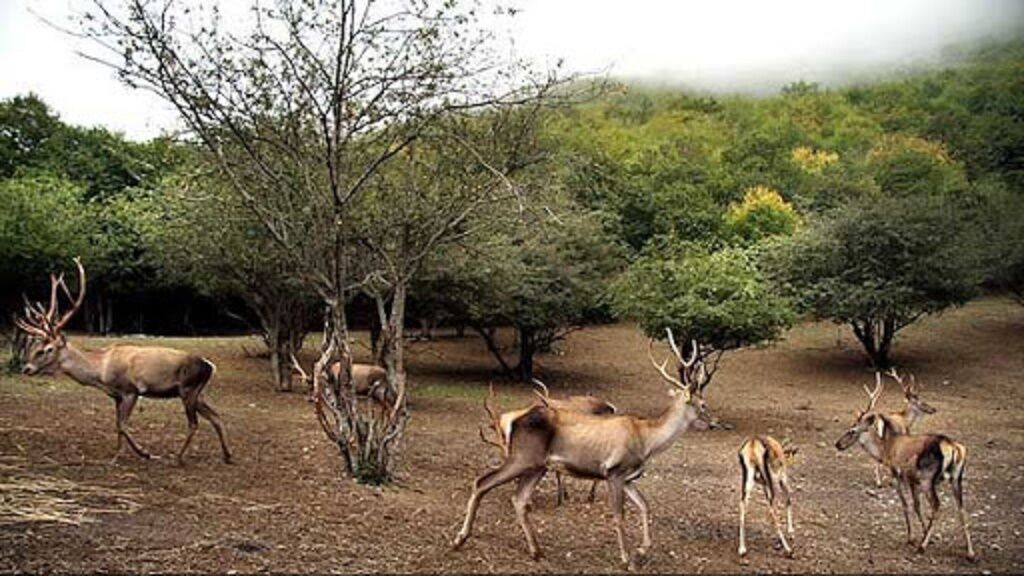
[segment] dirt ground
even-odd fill
[[[560,509],[554,506],[552,481],[545,480],[535,494],[532,514],[546,558],[530,561],[510,503],[511,487],[501,487],[483,501],[474,535],[459,552],[449,550],[474,478],[494,456],[477,436],[487,381],[495,380],[504,409],[529,403],[530,389],[498,379],[479,339],[449,337],[411,344],[410,378],[415,384],[411,422],[398,485],[382,489],[356,485],[342,477],[336,451],[326,442],[303,395],[273,393],[264,360],[246,357],[241,346],[256,347],[252,339],[162,339],[158,342],[207,354],[220,368],[207,396],[224,418],[237,463],[223,465],[212,429],[204,422],[183,469],[171,458],[185,435],[185,421],[178,401],[143,400],[130,423],[137,440],[163,458],[145,462],[127,453],[111,464],[115,444],[113,404],[101,393],[66,379],[0,376],[0,571],[478,572],[619,572],[615,539],[601,487],[597,503],[584,503],[585,482],[569,481],[573,500]],[[651,463],[639,484],[652,506],[654,545],[643,572],[866,572],[889,573],[1012,572],[1024,571],[1024,391],[1024,309],[999,299],[987,299],[908,328],[897,343],[897,361],[925,384],[924,397],[940,411],[921,423],[920,431],[943,431],[970,447],[965,496],[980,561],[968,564],[948,487],[942,488],[943,510],[936,540],[925,556],[905,544],[901,509],[893,488],[874,489],[871,462],[858,448],[839,454],[832,445],[865,401],[860,386],[873,381],[848,331],[825,323],[799,326],[777,345],[728,354],[708,393],[713,412],[735,430],[687,433]],[[646,341],[632,325],[618,325],[578,331],[555,354],[538,358],[539,374],[557,394],[594,392],[632,413],[654,415],[669,399],[646,357]],[[748,560],[736,558],[739,474],[735,449],[752,432],[790,438],[801,450],[791,475],[795,485],[795,558],[786,560],[774,547],[762,497],[756,499],[748,518]],[[628,536],[639,543],[638,515],[627,506]],[[78,345],[93,349],[109,342],[99,338],[72,338]],[[902,402],[891,387],[882,404],[896,409]]]

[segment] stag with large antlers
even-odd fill
[[[912,373],[909,378],[909,383],[905,382],[893,367],[885,373],[900,384],[903,392],[905,404],[903,411],[886,413],[888,419],[898,433],[907,434],[911,433],[913,426],[926,415],[933,414],[938,410],[920,398],[920,387]],[[884,466],[880,463],[876,463],[875,472],[876,487],[882,487],[882,470]]]
[[[973,560],[975,555],[968,526],[968,517],[963,501],[963,479],[966,463],[967,451],[964,445],[940,434],[911,435],[901,431],[889,417],[873,410],[881,391],[881,377],[876,377],[876,390],[869,394],[868,408],[859,413],[853,425],[836,442],[836,448],[842,451],[857,443],[878,462],[889,468],[897,483],[897,490],[903,508],[908,543],[914,544],[907,491],[912,498],[914,511],[921,525],[923,536],[917,544],[919,550],[923,552],[929,542],[940,507],[937,487],[944,479],[950,482],[959,514],[959,518],[966,542],[967,558]],[[931,508],[931,515],[926,525],[921,512],[919,495],[924,490]]]
[[[353,363],[351,367],[352,386],[356,396],[370,399],[381,409],[388,411],[392,408],[397,400],[397,396],[388,382],[386,369],[377,365]],[[291,355],[293,370],[299,375],[310,391],[312,400],[313,383],[313,377],[306,373],[296,357]],[[341,377],[342,364],[339,360],[329,365],[327,372],[328,377],[336,381]]]
[[[532,379],[537,389],[534,391],[538,398],[534,406],[547,406],[557,410],[566,410],[595,415],[612,415],[618,412],[617,408],[611,403],[589,395],[571,395],[562,399],[552,398],[546,385],[538,379]],[[503,457],[507,455],[508,443],[509,423],[526,412],[529,408],[511,411],[499,414],[493,406],[494,396],[493,384],[484,402],[484,409],[488,416],[493,434],[497,440],[488,439],[482,428],[480,432],[481,438],[484,442],[495,446],[501,453]],[[555,469],[556,493],[556,506],[561,506],[567,498],[561,471]],[[587,500],[593,503],[599,479],[591,482]]]
[[[219,416],[201,395],[217,369],[212,362],[200,356],[171,348],[118,345],[95,351],[80,350],[68,342],[63,330],[84,302],[86,287],[86,275],[80,260],[75,258],[79,279],[78,295],[73,297],[62,276],[51,275],[50,304],[45,308],[39,303],[26,303],[25,316],[16,320],[17,326],[31,337],[23,357],[23,374],[28,375],[65,373],[80,384],[99,388],[114,400],[116,411],[117,449],[114,459],[121,453],[125,441],[138,456],[149,459],[151,455],[140,447],[127,429],[127,422],[139,397],[166,398],[180,398],[183,402],[188,423],[188,434],[177,456],[180,464],[198,427],[198,416],[202,416],[211,423],[219,438],[224,462],[231,462],[231,456]],[[58,301],[61,292],[73,302],[68,312],[60,314]]]
[[[537,559],[541,553],[528,515],[528,507],[533,490],[549,469],[560,469],[574,476],[606,481],[621,559],[624,564],[630,564],[623,527],[624,498],[628,497],[639,509],[642,524],[643,542],[636,552],[642,558],[651,546],[649,506],[634,482],[643,475],[645,466],[652,457],[668,448],[676,438],[696,421],[708,419],[708,414],[700,390],[706,374],[695,353],[688,359],[679,354],[673,342],[681,378],[675,378],[665,370],[668,360],[659,365],[650,357],[664,379],[674,387],[674,399],[663,415],[653,418],[624,415],[598,416],[544,406],[534,406],[508,421],[508,450],[503,465],[478,477],[467,506],[464,523],[454,542],[456,549],[468,540],[481,498],[495,488],[511,481],[518,482],[513,502],[518,522],[525,535],[530,555]]]

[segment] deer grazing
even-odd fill
[[[16,320],[17,326],[31,337],[23,359],[23,374],[28,375],[65,373],[80,384],[99,388],[114,400],[116,411],[117,450],[114,459],[121,453],[124,440],[138,456],[149,459],[151,455],[139,446],[127,429],[127,422],[139,397],[162,398],[180,398],[184,405],[188,426],[187,436],[177,456],[180,464],[198,427],[198,415],[209,421],[218,435],[224,461],[230,463],[231,456],[219,416],[201,395],[217,369],[211,361],[197,355],[171,348],[116,345],[96,351],[81,351],[66,340],[63,330],[85,300],[86,275],[80,260],[75,258],[79,279],[78,297],[73,297],[63,278],[52,275],[49,308],[26,302],[25,317]],[[72,303],[71,309],[60,315],[58,301],[61,290]]]
[[[371,399],[380,409],[389,410],[397,400],[397,395],[388,382],[386,369],[377,365],[353,363],[351,370],[352,383],[356,396]],[[312,395],[313,385],[313,379],[302,368],[296,357],[292,355],[291,357],[293,368],[306,384]],[[338,361],[331,364],[328,370],[330,378],[337,380],[341,375],[342,363]]]
[[[966,540],[967,558],[974,561],[975,556],[968,525],[968,517],[963,501],[963,480],[967,454],[966,446],[943,435],[935,434],[911,435],[903,432],[889,416],[873,411],[881,390],[881,379],[877,377],[875,391],[869,391],[869,403],[867,409],[859,412],[853,425],[836,442],[836,448],[842,451],[857,443],[876,461],[889,468],[895,479],[904,514],[908,542],[914,545],[908,491],[912,499],[914,511],[921,525],[923,536],[917,544],[919,551],[924,551],[931,537],[940,507],[937,487],[944,479],[950,482],[959,514],[959,520]],[[919,495],[924,490],[931,508],[931,515],[926,525],[921,512]]]
[[[899,376],[895,369],[891,367],[887,374],[900,384],[904,395],[905,405],[904,409],[899,412],[887,413],[886,415],[898,433],[909,434],[916,422],[926,415],[934,414],[937,410],[920,398],[920,387],[911,373],[909,385]],[[882,487],[882,463],[876,463],[875,470],[876,487]]]
[[[651,546],[649,506],[634,482],[643,475],[645,466],[650,459],[670,446],[694,421],[710,419],[701,394],[701,385],[707,377],[694,341],[693,354],[688,360],[682,356],[669,331],[670,343],[678,361],[678,378],[671,376],[665,369],[668,359],[659,366],[649,348],[650,359],[666,381],[674,387],[674,398],[665,412],[657,417],[649,418],[620,414],[600,416],[555,408],[545,405],[531,407],[502,423],[508,430],[507,456],[501,466],[478,477],[467,505],[465,520],[452,546],[459,548],[469,537],[481,498],[495,488],[514,480],[518,483],[513,500],[517,521],[524,533],[531,558],[539,558],[541,554],[528,514],[530,498],[535,487],[549,469],[560,469],[574,476],[607,482],[621,561],[630,564],[623,527],[624,497],[628,497],[639,509],[644,540],[636,552],[642,558]]]
[[[532,379],[537,389],[534,391],[538,398],[536,405],[546,406],[558,410],[565,410],[596,415],[610,415],[618,412],[616,407],[611,403],[589,395],[571,395],[563,399],[552,398],[546,385],[538,379]],[[488,439],[482,429],[480,430],[481,440],[498,448],[503,456],[507,456],[509,424],[512,420],[526,412],[529,408],[499,414],[492,405],[494,398],[494,389],[491,385],[488,396],[484,401],[484,408],[488,416],[496,441]],[[556,506],[561,506],[567,498],[561,472],[555,469],[556,493]],[[588,495],[588,502],[594,502],[598,480],[593,480]]]
[[[791,535],[794,533],[791,504],[791,490],[788,480],[788,466],[797,452],[796,448],[784,445],[770,436],[753,436],[746,439],[740,447],[738,454],[742,478],[739,510],[740,518],[738,555],[743,558],[747,552],[745,533],[746,507],[755,483],[762,485],[767,501],[769,513],[780,542],[788,556],[792,556],[792,550],[784,535],[774,508],[775,492],[777,488],[782,494],[786,512],[786,532]]]

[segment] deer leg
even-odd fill
[[[919,489],[917,482],[910,482],[910,489],[914,511],[919,521],[923,533],[927,531],[921,511]]]
[[[473,523],[482,497],[496,487],[511,481],[521,476],[525,469],[516,462],[506,461],[501,467],[490,471],[478,477],[474,484],[474,490],[467,504],[466,515],[463,526],[453,542],[453,548],[458,549],[468,538],[471,532]]]
[[[177,455],[177,460],[179,465],[184,465],[184,455],[190,444],[197,430],[198,426],[197,406],[198,398],[198,391],[191,391],[182,397],[188,426],[188,431],[184,442]]]
[[[875,479],[876,487],[880,489],[883,485],[882,478],[882,467],[883,467],[881,463],[876,463],[875,468]]]
[[[634,484],[629,483],[624,486],[624,491],[627,497],[636,505],[639,510],[641,518],[642,536],[643,540],[641,545],[636,551],[639,556],[644,557],[652,545],[652,540],[650,530],[650,522],[649,507],[643,495]]]
[[[126,441],[132,450],[139,456],[145,459],[150,459],[151,455],[140,447],[135,441],[127,429],[127,422],[134,408],[137,398],[137,394],[127,394],[116,400],[117,406],[117,426],[118,436]],[[119,441],[119,453],[120,451],[120,439]]]
[[[556,496],[556,506],[562,506],[567,499],[565,487],[563,481],[561,472],[555,470]]]
[[[779,478],[780,492],[782,492],[786,513],[786,517],[787,533],[791,535],[795,532],[793,527],[791,494],[793,493],[789,484],[787,475],[783,474]]]
[[[516,493],[513,498],[513,504],[517,518],[526,538],[530,555],[535,561],[541,557],[541,552],[536,540],[535,532],[528,518],[528,511],[530,499],[537,484],[545,475],[546,469],[542,468],[537,471],[520,477]]]
[[[967,559],[974,560],[976,556],[973,547],[968,525],[968,515],[963,503],[963,468],[962,466],[953,477],[951,482],[954,496],[958,511],[958,516],[965,538],[967,549]]]
[[[222,450],[222,457],[224,462],[230,464],[232,461],[232,455],[228,447],[222,424],[218,413],[200,396],[197,400],[196,408],[199,414],[209,422],[217,433]]]
[[[746,508],[749,498],[754,486],[754,476],[753,471],[749,469],[742,460],[740,460],[742,473],[741,494],[739,509],[740,513],[739,542],[738,553],[740,557],[746,556],[747,550],[745,539],[745,528]]]
[[[588,496],[587,502],[592,503],[596,500],[596,489],[599,482],[600,481],[594,480],[591,484]]]
[[[934,479],[928,483],[926,492],[931,508],[931,514],[921,542],[918,549],[923,553],[931,537],[940,509],[940,502],[936,490],[936,484]]]
[[[624,508],[624,482],[622,478],[614,477],[607,480],[609,492],[609,503],[613,514],[614,526],[620,551],[620,558],[623,564],[628,566],[630,559],[627,550],[623,524]]]
[[[784,549],[787,556],[792,556],[793,552],[784,535],[781,524],[774,508],[774,489],[769,485],[771,480],[766,478],[763,486],[768,505],[768,512],[772,523],[774,527],[780,542]]]
[[[902,478],[896,478],[897,484],[897,491],[900,498],[904,515],[906,527],[906,534],[908,543],[913,544],[914,542],[912,536],[912,526],[910,514],[910,507],[908,502],[906,493],[907,487],[904,485],[906,481]]]

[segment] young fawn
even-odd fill
[[[788,556],[792,556],[792,550],[784,535],[774,508],[775,492],[776,488],[782,493],[786,514],[786,532],[792,535],[794,531],[792,518],[791,491],[786,471],[798,449],[786,446],[770,436],[760,435],[747,438],[740,447],[738,454],[742,477],[740,507],[739,545],[738,552],[742,558],[747,552],[745,533],[746,507],[755,484],[760,484],[763,488],[767,501],[769,513],[780,542]]]

